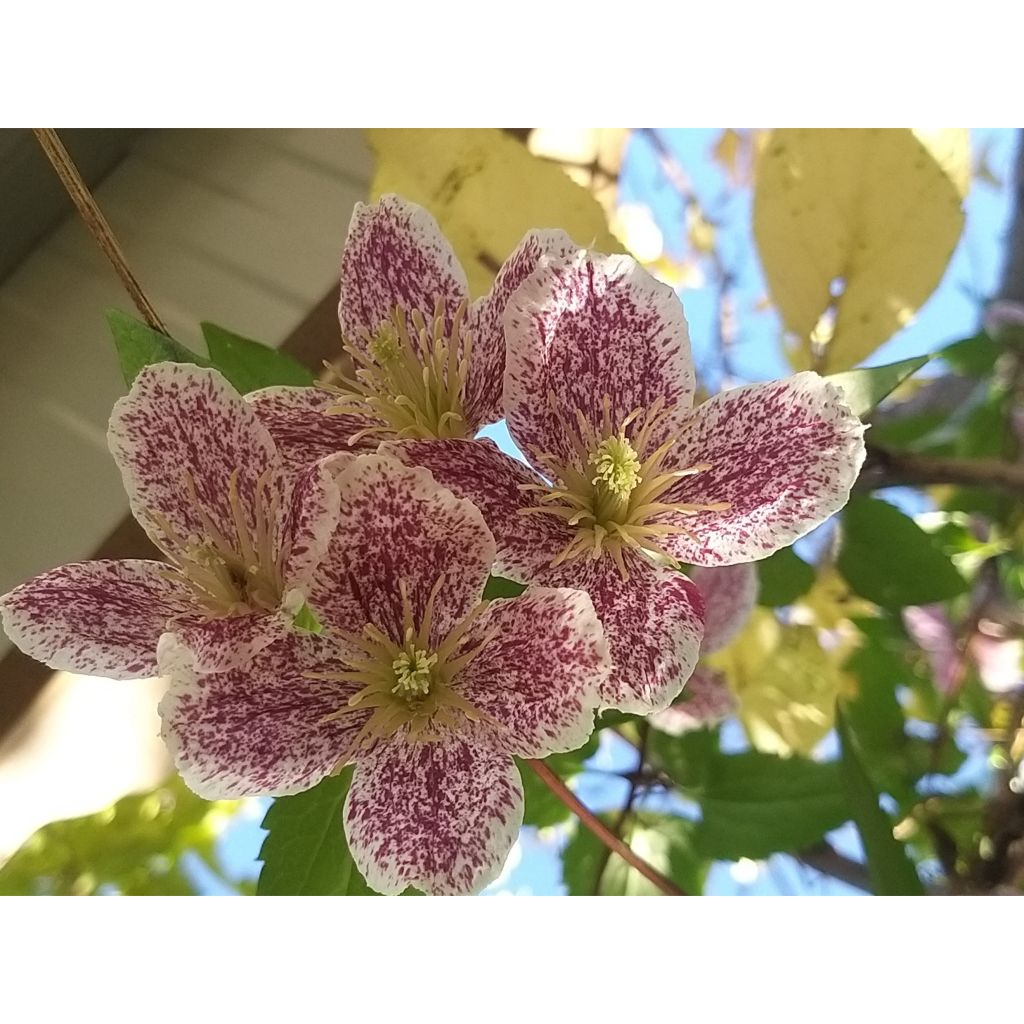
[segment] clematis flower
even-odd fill
[[[294,613],[303,605],[303,589],[327,546],[337,517],[337,491],[325,469],[310,464],[299,476],[288,473],[270,436],[249,405],[217,371],[184,364],[160,363],[141,370],[128,395],[115,404],[108,432],[109,447],[121,471],[132,512],[168,562],[141,559],[80,562],[55,568],[17,587],[0,599],[5,632],[22,651],[53,668],[123,679],[151,675],[157,671],[156,649],[160,635],[169,629],[192,649],[196,666],[207,672],[238,665],[288,631]]]
[[[530,231],[498,271],[490,294],[470,302],[465,272],[434,218],[426,210],[395,195],[386,195],[373,205],[356,205],[342,255],[339,318],[345,349],[355,366],[354,376],[338,380],[327,389],[276,387],[256,392],[249,397],[288,457],[301,462],[350,448],[375,449],[383,437],[472,438],[480,427],[500,418],[505,349],[501,316],[511,295],[536,267],[541,255],[565,256],[577,248],[561,230]]]
[[[452,440],[391,442],[384,447],[409,462],[428,466],[440,481],[479,505],[498,542],[498,571],[522,582],[583,588],[591,595],[604,626],[615,667],[601,699],[610,706],[643,714],[665,708],[678,693],[696,663],[703,627],[702,603],[696,587],[673,567],[679,564],[724,565],[761,559],[808,532],[845,504],[864,457],[863,428],[834,387],[813,372],[724,392],[693,409],[694,374],[685,319],[677,297],[628,258],[580,252],[567,259],[546,258],[511,298],[504,317],[508,352],[503,397],[510,434],[531,464],[525,467],[491,445]]]
[[[335,535],[309,596],[326,628],[321,636],[291,635],[262,651],[246,668],[202,677],[191,670],[171,636],[161,642],[161,662],[170,668],[171,686],[160,708],[164,733],[186,782],[201,796],[281,795],[305,790],[350,761],[356,765],[343,815],[350,851],[370,886],[385,894],[399,893],[411,885],[430,893],[474,893],[496,877],[521,825],[524,798],[513,755],[532,758],[580,747],[591,734],[600,685],[609,667],[599,620],[587,595],[564,588],[529,588],[516,600],[482,601],[482,592],[495,556],[495,543],[477,508],[437,484],[429,473],[377,455],[340,455],[335,462],[341,510]]]
[[[741,631],[756,603],[758,581],[756,569],[752,564],[743,563],[737,565],[707,568],[699,567],[692,571],[691,578],[701,593],[706,611],[705,629],[700,653],[702,657],[726,647]],[[719,724],[737,709],[737,701],[722,673],[700,661],[687,682],[679,699],[669,707],[653,715],[650,722],[662,731],[674,735]]]

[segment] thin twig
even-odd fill
[[[118,275],[141,316],[151,328],[165,334],[167,330],[127,264],[125,257],[110,227],[62,142],[54,129],[36,128],[33,132],[58,175],[85,224]]]
[[[561,779],[543,761],[531,760],[527,762],[552,793],[575,814],[586,828],[607,847],[617,854],[665,895],[684,896],[688,894],[641,858],[621,839],[617,836],[577,798]]]
[[[925,486],[942,484],[993,488],[1015,493],[1024,493],[1024,466],[996,459],[966,459],[914,454],[869,446],[867,463],[856,486],[857,490],[870,490],[893,486]]]

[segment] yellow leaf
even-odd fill
[[[739,163],[742,140],[740,134],[734,129],[729,128],[723,131],[712,150],[712,157],[724,168],[732,184],[737,184],[741,179]]]
[[[787,329],[795,335],[799,344],[787,354],[797,370],[813,366],[834,371],[853,367],[908,322],[938,284],[963,228],[962,202],[971,168],[966,130],[854,129],[775,129],[759,159],[754,206],[754,233],[771,294]],[[831,323],[831,336],[819,357],[812,350],[811,336],[828,337],[821,324]]]
[[[707,663],[723,672],[739,703],[738,715],[753,745],[763,752],[786,756],[794,754],[809,755],[833,726],[835,701],[842,683],[842,676],[837,664],[821,646],[816,629],[808,626],[783,626],[769,610],[756,608],[741,634],[729,647],[706,658]]]
[[[530,228],[563,228],[578,244],[605,252],[622,252],[622,246],[609,232],[601,206],[586,190],[570,180],[560,167],[530,154],[521,143],[497,129],[367,129],[366,136],[378,159],[372,186],[373,197],[392,191],[426,207],[437,219],[465,267],[473,294],[484,294],[489,288],[496,271]]]

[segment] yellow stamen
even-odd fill
[[[460,438],[472,436],[476,425],[467,422],[464,405],[473,339],[464,325],[467,306],[465,300],[457,307],[449,329],[444,303],[439,298],[429,321],[418,309],[408,313],[399,306],[372,334],[364,329],[356,340],[343,345],[355,364],[354,377],[336,377],[338,382],[322,385],[339,396],[340,402],[327,411],[336,414],[354,414],[371,421],[371,425],[351,436],[350,445],[368,436],[415,438]]]

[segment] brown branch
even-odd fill
[[[125,257],[108,223],[103,215],[69,154],[54,129],[33,129],[34,134],[62,182],[83,221],[118,275],[141,316],[150,327],[165,334],[167,330],[127,264]]]
[[[872,892],[869,877],[865,865],[842,854],[833,848],[829,843],[823,841],[794,854],[796,859],[807,866],[865,892]]]
[[[961,459],[893,451],[869,445],[867,461],[855,488],[861,491],[894,486],[911,486],[952,485],[985,487],[1024,494],[1024,466],[996,459]]]
[[[667,877],[663,875],[641,858],[620,838],[616,835],[578,799],[566,785],[542,760],[526,761],[541,780],[557,798],[575,814],[586,828],[609,849],[617,854],[665,895],[684,896],[689,895]]]

